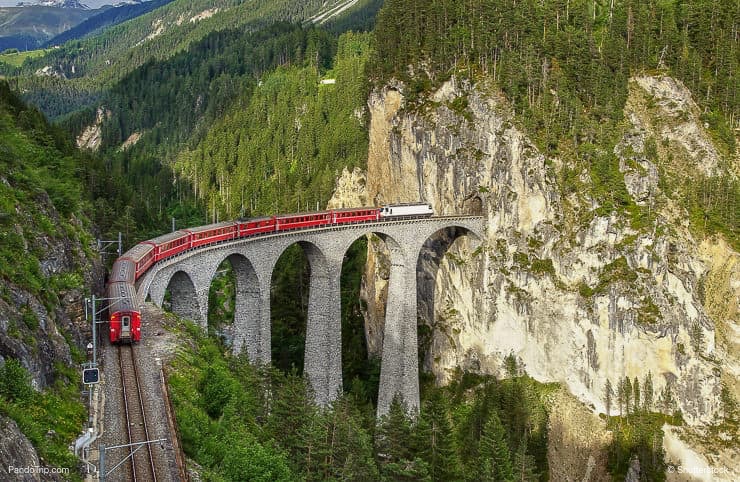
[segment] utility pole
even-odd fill
[[[109,246],[113,245],[117,245],[117,249],[116,251],[119,258],[122,254],[122,233],[119,231],[117,240],[105,240],[97,239],[97,248],[101,255],[107,255],[106,250]]]

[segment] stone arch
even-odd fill
[[[224,261],[228,261],[234,273],[235,281],[234,319],[233,328],[234,337],[232,348],[233,353],[239,353],[246,349],[249,358],[254,362],[258,361],[258,355],[260,347],[261,333],[261,321],[262,301],[260,284],[256,269],[250,259],[238,252],[228,253],[215,264],[214,272],[210,275],[211,284],[216,275],[216,270]]]
[[[171,311],[182,318],[188,319],[193,321],[203,327],[206,321],[203,317],[203,307],[200,306],[198,294],[194,283],[190,275],[186,272],[182,270],[177,270],[169,279],[165,286],[165,291],[169,289],[171,296]],[[160,307],[163,301],[160,300]],[[164,298],[164,291],[162,295]]]
[[[342,390],[341,369],[341,320],[339,282],[339,271],[331,256],[327,255],[328,250],[311,241],[304,239],[299,239],[284,245],[275,259],[275,263],[290,246],[296,244],[302,249],[308,260],[310,270],[308,304],[304,357],[304,375],[311,386],[317,403],[324,406],[336,399]],[[274,273],[274,265],[270,275],[271,280]],[[268,310],[270,304],[268,299]]]
[[[450,239],[468,235],[480,240],[480,235],[474,231],[483,229],[482,219],[430,219],[419,222],[398,222],[372,226],[354,225],[318,232],[298,232],[249,240],[243,243],[191,253],[182,258],[169,261],[139,280],[139,293],[144,296],[150,293],[153,301],[161,306],[165,290],[169,286],[173,296],[173,311],[205,326],[210,283],[220,263],[227,258],[242,275],[243,283],[237,282],[243,304],[239,304],[235,318],[241,313],[241,340],[235,339],[235,353],[245,349],[253,362],[269,364],[271,360],[270,285],[277,258],[291,245],[298,244],[306,255],[310,263],[309,300],[304,361],[304,374],[312,386],[316,402],[325,405],[334,400],[342,391],[341,344],[341,311],[340,280],[343,256],[353,242],[361,236],[374,234],[384,241],[389,253],[389,294],[386,302],[380,383],[378,398],[378,415],[385,415],[394,396],[400,395],[412,410],[419,407],[417,316],[417,269],[425,241],[442,229]]]
[[[399,395],[411,410],[417,409],[419,405],[419,392],[416,321],[416,295],[415,272],[416,264],[411,256],[413,232],[387,232],[383,227],[364,230],[350,238],[341,251],[342,257],[351,244],[361,236],[372,234],[377,236],[383,241],[388,252],[388,280],[382,340],[380,379],[377,409],[380,416],[387,412],[394,397]]]
[[[348,233],[341,242],[341,246],[337,251],[338,259],[337,270],[341,278],[348,254],[357,241],[364,238],[368,239],[368,249],[372,244],[376,250],[380,248],[382,253],[380,257],[381,263],[376,269],[383,272],[381,276],[384,281],[381,288],[372,283],[368,286],[371,291],[379,290],[382,298],[387,298],[389,291],[389,284],[393,282],[394,286],[390,291],[392,300],[378,307],[383,309],[377,313],[377,320],[381,322],[376,324],[361,323],[365,341],[380,340],[367,347],[367,354],[382,357],[385,328],[385,323],[389,305],[391,318],[398,319],[402,310],[403,296],[397,296],[397,286],[403,286],[403,272],[407,265],[407,254],[403,243],[399,241],[396,235],[383,231],[381,227],[372,227],[368,229],[356,229]],[[347,288],[340,281],[338,288],[340,307],[339,322],[341,327],[342,319],[341,293]],[[348,347],[342,345],[340,353],[341,358],[348,352]],[[377,386],[376,397],[381,398],[381,388]],[[397,364],[391,362],[386,364],[386,368],[392,368]],[[395,342],[389,344],[398,345],[398,337],[392,337]],[[346,374],[343,370],[341,375],[343,379]],[[386,375],[390,378],[390,370]],[[388,353],[394,351],[389,348]],[[343,360],[342,369],[345,369]]]
[[[433,296],[434,281],[438,267],[435,257],[424,257],[425,251],[430,250],[434,253],[435,243],[440,243],[443,248],[438,256],[440,260],[451,244],[461,236],[469,236],[476,242],[481,239],[480,235],[467,227],[453,224],[424,232],[415,231],[400,234],[405,244],[401,250],[405,252],[402,265],[398,265],[392,260],[391,272],[389,281],[381,368],[381,382],[378,400],[378,415],[382,416],[387,412],[394,397],[400,395],[410,411],[418,410],[420,402],[418,371],[418,343],[417,320],[419,308],[418,282],[422,277],[422,285],[428,282],[419,268],[430,261],[435,268],[431,277],[431,291]]]
[[[453,225],[438,230],[430,234],[424,241],[416,258],[417,262],[417,275],[418,317],[424,320],[431,320],[434,312],[434,292],[437,273],[442,260],[454,243],[464,237],[471,238],[475,244],[481,241],[480,235],[465,227]]]
[[[482,240],[479,234],[467,227],[456,225],[451,225],[436,230],[428,235],[421,246],[416,258],[416,277],[417,319],[432,326],[435,314],[436,279],[441,263],[445,256],[455,244],[468,239],[469,243],[467,247],[471,253]],[[425,363],[429,364],[429,357]],[[431,356],[428,351],[427,356]]]

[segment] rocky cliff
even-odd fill
[[[20,286],[3,280],[0,286],[0,363],[9,358],[17,359],[30,373],[32,386],[40,391],[53,384],[56,378],[56,362],[68,366],[75,364],[73,353],[82,354],[83,348],[89,341],[89,323],[85,321],[83,302],[90,286],[102,292],[103,267],[99,260],[90,259],[82,242],[75,234],[66,233],[46,234],[34,230],[35,224],[34,217],[41,211],[54,225],[59,225],[59,216],[45,193],[39,193],[33,206],[17,206],[17,212],[25,219],[24,228],[17,227],[25,245],[25,251],[18,253],[19,259],[37,255],[41,275],[47,284],[38,293],[30,286]],[[70,222],[82,231],[82,223],[73,218]]]
[[[51,235],[34,232],[35,225],[34,218],[41,212],[59,226],[59,216],[45,193],[37,193],[35,205],[17,206],[17,213],[25,219],[24,228],[17,226],[18,233],[23,236],[25,250],[18,253],[18,263],[27,262],[31,255],[39,257],[39,266],[46,285],[37,293],[32,287],[13,284],[4,279],[0,283],[0,368],[9,359],[17,359],[30,376],[31,386],[38,392],[55,391],[51,387],[78,386],[79,378],[71,377],[69,367],[77,367],[84,357],[84,347],[91,340],[89,324],[85,319],[83,308],[84,298],[92,289],[101,292],[104,271],[100,260],[89,256],[77,232]],[[0,464],[5,470],[9,467],[43,467],[35,472],[27,472],[17,476],[19,480],[65,480],[60,476],[38,471],[57,464],[43,458],[16,423],[0,414],[0,441]],[[46,426],[47,439],[54,438],[55,442],[63,445],[70,440],[57,441],[56,430],[62,431],[53,424]],[[26,410],[34,412],[36,416],[47,411],[29,402]],[[71,218],[70,222],[82,232],[83,228],[78,220]],[[72,426],[72,432],[83,427]],[[68,408],[55,407],[60,411]],[[0,404],[5,402],[0,396]]]
[[[706,176],[735,175],[736,160],[724,158],[701,123],[689,90],[672,78],[647,76],[631,79],[622,140],[614,147],[626,187],[636,204],[651,210],[650,224],[637,226],[624,214],[605,211],[585,188],[593,182],[588,168],[575,173],[576,182],[566,183],[563,171],[572,168],[568,159],[544,156],[521,128],[505,99],[496,89],[481,82],[474,86],[452,79],[431,95],[421,108],[407,105],[401,83],[374,92],[368,102],[371,116],[369,155],[364,198],[375,204],[423,200],[432,204],[437,214],[478,213],[487,217],[487,237],[482,249],[471,250],[464,237],[454,242],[447,253],[438,252],[439,270],[430,283],[419,282],[420,300],[433,300],[433,305],[420,302],[419,318],[432,329],[424,366],[443,384],[455,367],[501,375],[504,356],[515,354],[530,375],[541,381],[557,381],[596,412],[604,413],[607,381],[614,387],[625,377],[642,381],[650,372],[657,409],[668,411],[680,410],[689,425],[715,423],[721,416],[721,379],[737,380],[737,302],[740,291],[736,252],[719,238],[695,239],[685,213],[665,190],[665,179],[700,172]],[[370,348],[379,351],[382,338],[384,291],[387,285],[382,246],[371,242],[365,284],[368,307],[366,318]],[[342,204],[341,192],[333,201]]]

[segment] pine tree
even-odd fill
[[[416,445],[418,454],[425,460],[429,467],[429,474],[433,480],[438,481],[455,480],[460,478],[460,470],[453,437],[451,424],[449,418],[449,407],[442,390],[435,389],[423,406],[415,431]]]
[[[625,391],[624,380],[620,378],[618,382],[617,393],[617,398],[620,416],[624,416]]]
[[[671,386],[667,383],[661,393],[660,400],[660,405],[663,412],[668,414],[672,413],[675,409],[676,403],[673,395]]]
[[[370,435],[360,423],[361,416],[345,396],[335,402],[329,415],[330,422],[327,426],[328,430],[324,437],[328,448],[324,465],[323,480],[335,479],[340,480],[377,480],[379,476],[374,458],[372,440]]]
[[[639,379],[635,376],[633,384],[633,407],[634,407],[633,411],[636,413],[640,411],[641,407],[641,398]]]
[[[478,466],[481,472],[481,480],[486,481],[509,481],[514,479],[510,453],[504,428],[498,416],[495,412],[491,412],[488,417],[481,434],[479,448],[479,461]]]
[[[531,482],[539,480],[539,474],[537,473],[535,459],[527,453],[527,439],[525,434],[522,440],[517,451],[514,455],[513,468],[513,480],[520,482]]]
[[[306,453],[308,449],[306,442],[307,430],[306,425],[310,426],[314,419],[316,408],[309,397],[305,381],[294,373],[286,375],[282,382],[274,390],[274,395],[271,401],[269,416],[266,426],[266,432],[277,441],[280,447],[287,451],[291,460],[297,467],[301,466],[308,457]],[[284,376],[279,372],[273,371],[273,381],[280,380]]]
[[[652,410],[654,392],[652,380],[651,372],[649,371],[644,380],[643,385],[643,409],[647,412],[653,411]]]
[[[604,391],[604,396],[607,419],[610,417],[610,413],[612,401],[612,398],[614,394],[613,389],[611,383],[609,379],[607,379],[606,384]]]
[[[412,424],[405,405],[397,394],[389,407],[389,412],[380,419],[376,431],[376,455],[382,479],[397,480],[419,480],[428,477],[428,468],[426,463],[421,459],[417,457],[413,450]]]
[[[624,393],[625,415],[629,416],[631,412],[632,403],[632,396],[633,394],[631,381],[630,381],[629,377],[625,376],[624,379],[624,383],[623,387]]]

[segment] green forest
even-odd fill
[[[275,23],[285,21],[297,24],[306,23],[307,19],[336,3],[316,0],[289,1],[285,0],[255,0],[247,2],[240,0],[177,0],[139,17],[104,30],[98,35],[70,41],[58,48],[48,51],[43,56],[30,58],[20,66],[3,63],[0,58],[0,74],[12,77],[18,89],[23,91],[25,100],[39,106],[46,115],[54,119],[71,113],[105,99],[107,92],[133,71],[147,64],[163,62],[189,48],[213,33],[230,31],[242,35],[268,28]],[[321,27],[336,33],[350,30],[371,29],[375,15],[383,0],[360,0],[342,15],[327,22]],[[37,70],[53,65],[54,75],[36,75]]]
[[[545,0],[402,1],[388,0],[379,14],[375,34],[377,54],[370,75],[377,87],[393,77],[402,80],[411,106],[424,106],[429,93],[452,75],[475,82],[486,80],[502,90],[517,115],[517,120],[545,155],[566,160],[558,176],[563,193],[589,194],[600,203],[599,215],[615,211],[623,213],[637,230],[652,224],[652,213],[635,205],[626,191],[614,148],[627,129],[623,112],[632,75],[672,75],[687,85],[702,110],[702,119],[729,163],[720,168],[736,174],[713,179],[692,168],[676,170],[671,159],[660,159],[654,148],[645,154],[659,166],[663,191],[687,209],[697,235],[720,232],[737,248],[740,244],[740,187],[735,166],[729,164],[737,153],[735,127],[740,113],[740,54],[737,35],[740,3],[717,0],[659,0],[639,1]],[[582,184],[576,177],[586,168],[593,182]],[[458,105],[465,111],[464,98]]]
[[[364,104],[370,88],[362,73],[371,52],[369,35],[346,33],[336,42],[308,44],[304,64],[281,67],[263,77],[252,95],[240,97],[232,108],[215,124],[198,144],[180,153],[175,164],[175,171],[193,186],[196,197],[224,218],[262,214],[311,210],[324,206],[333,191],[336,177],[344,167],[364,166],[367,150],[367,131]],[[321,78],[335,78],[337,84],[321,85]],[[321,39],[321,35],[309,33],[309,37]],[[335,59],[329,55],[336,49]]]
[[[304,379],[295,372],[256,368],[243,358],[224,356],[221,346],[192,327],[187,330],[195,341],[191,349],[181,354],[168,380],[185,451],[204,468],[204,477],[212,480],[547,480],[546,395],[558,387],[541,385],[516,372],[512,378],[501,380],[459,374],[455,382],[445,388],[425,387],[422,408],[417,416],[410,415],[398,399],[394,402],[387,416],[377,421],[372,404],[350,392],[325,410],[312,404]]]
[[[49,124],[39,110],[28,106],[11,90],[7,82],[0,80],[0,180],[0,270],[0,276],[4,281],[23,287],[32,293],[47,296],[50,304],[58,303],[54,290],[47,290],[46,280],[41,271],[39,261],[44,255],[44,246],[34,241],[45,236],[58,237],[65,236],[80,240],[83,246],[90,245],[90,199],[83,193],[85,183],[89,182],[96,169],[94,160],[82,154],[74,148],[66,132]]]
[[[506,359],[507,378],[501,379],[458,372],[450,384],[438,388],[429,380],[422,386],[422,404],[419,413],[410,413],[400,400],[395,399],[388,414],[378,420],[371,402],[352,390],[323,410],[312,403],[305,381],[296,371],[254,367],[243,357],[230,356],[214,337],[206,337],[195,325],[188,325],[186,330],[193,343],[178,356],[168,380],[184,449],[202,468],[205,480],[300,480],[531,481],[548,480],[548,442],[549,396],[559,389],[557,384],[539,384],[522,372],[513,355]],[[664,423],[677,423],[676,419],[653,412],[655,406],[671,410],[671,393],[653,394],[649,373],[640,388],[640,381],[622,380],[614,397],[615,413],[609,420],[609,426],[616,436],[608,448],[608,466],[615,480],[624,480],[632,458],[638,457],[644,480],[665,481],[661,428]]]

